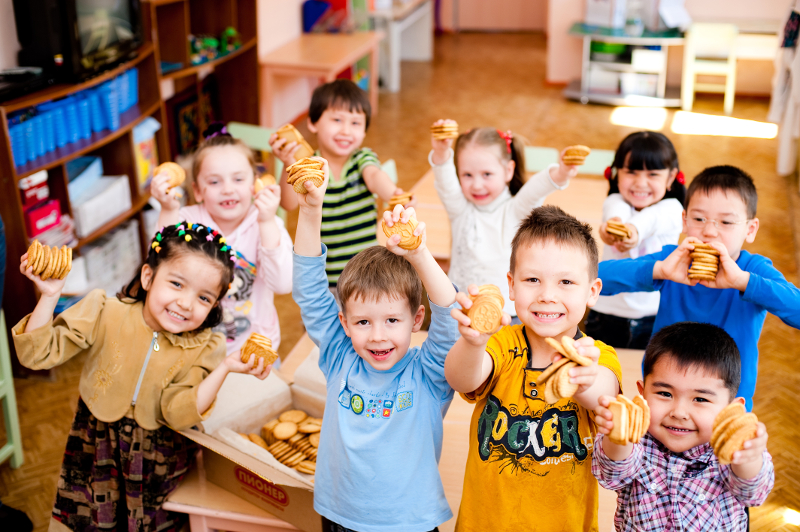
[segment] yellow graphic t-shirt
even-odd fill
[[[491,337],[486,350],[494,360],[494,371],[483,388],[463,397],[476,404],[470,426],[470,442],[462,499],[456,526],[458,532],[519,530],[542,531],[597,531],[598,484],[591,471],[591,456],[596,430],[589,411],[571,399],[561,399],[555,404],[547,404],[544,399],[544,386],[538,387],[535,381],[544,368],[530,368],[528,343],[523,325],[505,326]],[[594,344],[601,349],[599,364],[610,369],[621,383],[621,366],[613,348],[598,341]]]

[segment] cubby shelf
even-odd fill
[[[171,71],[165,74],[161,74],[161,79],[175,79],[195,74],[205,69],[212,68],[220,64],[232,59],[256,46],[257,40],[254,38],[249,41],[236,50],[211,61],[177,70]]]

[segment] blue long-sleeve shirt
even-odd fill
[[[315,478],[314,508],[321,515],[348,528],[364,532],[422,532],[431,530],[452,517],[438,470],[443,438],[443,419],[453,397],[453,391],[444,377],[444,363],[447,353],[459,336],[456,322],[449,314],[449,309],[430,303],[432,318],[427,338],[421,347],[412,347],[390,370],[376,371],[356,353],[338,318],[338,306],[329,290],[325,270],[326,248],[323,244],[321,257],[294,256],[294,299],[299,304],[308,335],[320,349],[319,365],[326,378],[327,394]]]
[[[653,334],[668,325],[683,321],[710,323],[724,329],[734,340],[740,352],[742,366],[740,386],[737,395],[745,398],[748,411],[752,409],[752,399],[756,384],[758,360],[758,342],[767,312],[774,314],[791,327],[800,328],[800,289],[787,281],[768,258],[742,250],[736,262],[740,269],[751,273],[745,293],[732,289],[712,289],[699,284],[693,287],[675,282],[653,279],[653,269],[656,262],[664,259],[676,249],[674,245],[664,247],[661,251],[635,259],[629,259],[601,262],[599,266],[599,277],[603,280],[602,295],[612,295],[625,292],[660,291],[661,301],[653,329]]]

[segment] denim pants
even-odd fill
[[[586,318],[585,333],[592,338],[603,342],[615,348],[645,349],[652,334],[655,316],[649,316],[638,319],[629,319],[601,313],[591,310]]]

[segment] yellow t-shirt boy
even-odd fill
[[[451,313],[460,324],[461,337],[449,352],[444,370],[449,384],[476,406],[471,420],[469,450],[462,499],[456,527],[457,532],[501,530],[597,531],[598,485],[591,472],[591,456],[596,429],[590,414],[601,395],[615,396],[620,391],[621,369],[614,349],[583,335],[577,327],[587,308],[596,302],[603,284],[597,276],[598,251],[589,226],[551,205],[535,209],[521,224],[513,240],[508,289],[522,324],[503,327],[492,336],[469,329],[469,318],[458,310]],[[543,340],[548,337],[559,339],[565,335],[575,338],[578,352],[591,359],[593,364],[570,369],[570,382],[580,385],[574,396],[549,405],[544,398],[544,389],[534,383],[539,374],[560,356]],[[463,307],[471,306],[471,300],[462,292],[456,298]],[[477,295],[477,287],[469,286],[469,292]]]

